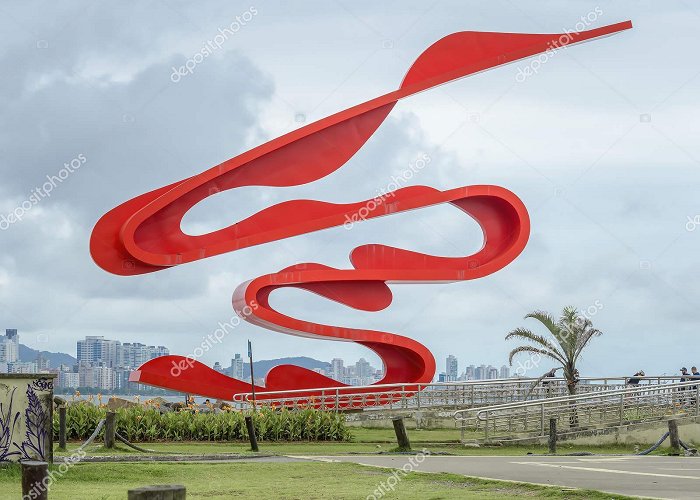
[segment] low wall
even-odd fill
[[[601,445],[612,444],[649,445],[655,443],[664,433],[668,431],[668,424],[666,420],[657,422],[633,426],[625,426],[608,429],[604,433],[588,436],[581,436],[571,439],[566,440],[567,443],[586,445]],[[679,437],[685,442],[700,443],[700,419],[695,419],[695,421],[690,420],[685,422],[679,421]]]
[[[0,462],[5,461],[36,460],[52,462],[53,454],[52,420],[53,416],[53,384],[54,374],[0,374],[0,438]]]
[[[588,446],[610,445],[615,444],[648,446],[657,442],[668,429],[667,419],[640,424],[634,424],[593,429],[583,430],[576,434],[560,435],[558,440],[570,444]],[[678,425],[680,438],[686,443],[700,444],[700,418],[691,418],[679,421]],[[549,437],[543,436],[536,437],[513,440],[503,440],[516,444],[535,444],[546,445]]]
[[[353,427],[384,428],[393,428],[392,418],[397,417],[403,417],[406,428],[411,429],[455,429],[454,411],[444,410],[368,410],[355,413],[348,413],[346,416],[347,425]]]

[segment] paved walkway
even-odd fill
[[[569,457],[522,456],[426,456],[424,461],[413,470],[427,472],[447,472],[476,477],[601,490],[607,492],[635,496],[670,499],[696,499],[700,497],[700,458],[685,457],[601,456]],[[367,465],[399,468],[408,463],[410,456],[365,456],[294,457],[312,460],[352,462]]]

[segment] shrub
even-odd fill
[[[217,412],[202,412],[196,409],[188,409],[161,413],[158,408],[145,406],[117,409],[117,432],[131,442],[157,441],[161,440],[174,441],[225,441],[248,440],[244,417],[252,413],[232,410]],[[257,439],[261,441],[345,441],[350,440],[351,436],[343,414],[318,410],[311,408],[297,410],[261,408],[254,416]],[[89,402],[76,402],[68,405],[66,419],[67,440],[86,440],[105,416],[107,411],[104,405],[97,406]],[[55,440],[58,435],[58,412],[54,412],[53,428]]]

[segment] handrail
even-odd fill
[[[473,408],[506,403],[524,402],[529,399],[564,397],[567,389],[567,380],[561,377],[533,378],[516,378],[438,382],[420,384],[412,383],[379,384],[366,386],[337,386],[322,388],[299,389],[291,391],[255,391],[256,403],[279,408],[302,408],[310,406],[325,410],[338,411],[390,408],[403,409],[466,407]],[[583,377],[579,379],[579,391],[583,393],[596,393],[625,387],[631,377],[609,377]],[[676,381],[678,376],[655,376],[635,377],[642,386],[657,385],[667,385]],[[252,404],[252,391],[233,395],[231,400],[240,405]]]
[[[361,395],[370,390],[374,392],[376,388],[399,389],[403,390],[408,386],[411,393],[417,390],[423,390],[429,387],[449,387],[453,386],[458,387],[474,385],[491,385],[514,384],[529,382],[534,382],[537,378],[508,378],[504,379],[472,380],[451,382],[411,383],[376,384],[361,386],[335,386],[316,388],[303,389],[280,391],[256,391],[256,397],[266,396],[270,396],[278,394],[298,394],[302,396],[312,393],[328,392],[330,396],[337,391],[343,391],[343,396],[354,395]],[[245,398],[252,396],[252,392],[246,392],[233,394],[233,401],[242,402],[246,400]],[[564,381],[564,379],[558,378],[547,379],[553,381]],[[355,391],[346,393],[344,391]]]
[[[530,377],[510,378],[458,381],[448,382],[435,382],[419,384],[411,383],[375,384],[360,386],[336,386],[280,391],[256,391],[256,397],[271,396],[278,394],[298,394],[303,395],[311,393],[345,391],[356,391],[346,395],[362,395],[364,390],[374,390],[378,388],[391,388],[400,389],[404,387],[440,387],[482,385],[518,384],[536,381],[540,378]],[[621,381],[625,385],[629,379],[638,379],[642,381],[678,380],[680,376],[663,376],[651,376],[637,377],[631,376],[609,377],[580,377],[579,382],[612,381]],[[248,397],[252,396],[252,392],[234,393],[232,401],[241,402],[246,401]],[[540,381],[545,383],[558,382],[566,382],[565,377],[549,377]],[[412,393],[416,389],[411,389]]]
[[[484,439],[515,440],[546,436],[546,419],[559,420],[562,434],[590,431],[612,425],[637,424],[661,420],[671,415],[696,418],[700,418],[700,378],[666,384],[645,384],[572,395],[557,396],[530,401],[510,402],[489,406],[467,408],[455,411],[453,415],[455,421],[461,423],[462,441],[466,440],[466,430],[482,432]]]
[[[636,386],[622,389],[614,389],[593,394],[579,394],[563,396],[520,402],[508,403],[486,407],[465,409],[454,411],[454,418],[457,420],[463,420],[457,416],[469,412],[475,412],[477,417],[481,420],[480,414],[491,411],[504,410],[512,408],[522,409],[527,407],[538,406],[545,404],[549,405],[561,402],[574,402],[613,396],[624,394],[630,395],[639,392],[647,393],[672,390],[676,388],[694,387],[700,384],[700,379],[686,382],[670,384],[648,384],[640,387]]]

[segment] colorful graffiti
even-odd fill
[[[43,377],[27,379],[27,377],[8,375],[0,379],[0,461],[41,460],[52,460],[51,409],[53,402],[53,379]]]

